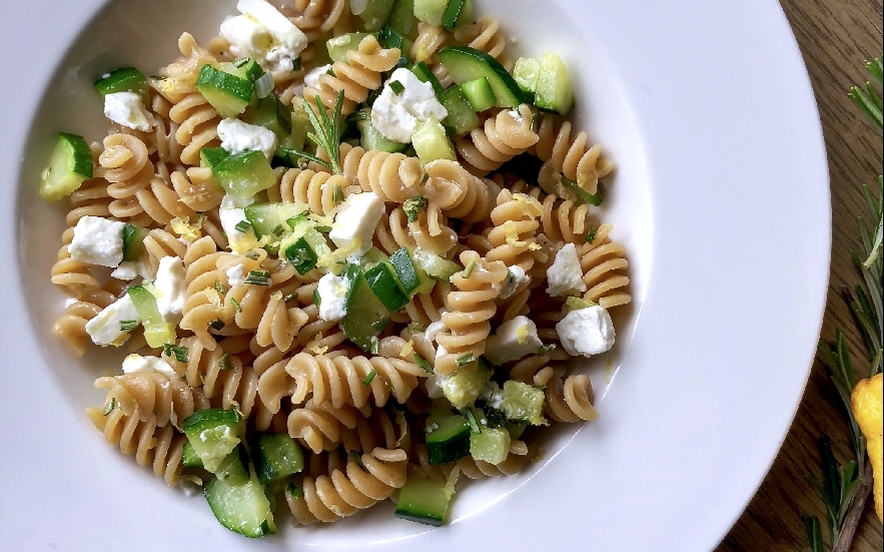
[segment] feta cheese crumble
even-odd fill
[[[504,282],[500,295],[500,299],[506,299],[512,296],[515,291],[530,283],[531,279],[520,266],[508,267],[508,274],[507,278]]]
[[[319,316],[321,320],[329,322],[335,322],[340,320],[346,315],[346,300],[348,289],[348,283],[346,279],[337,276],[332,273],[327,273],[318,281],[317,291],[320,299]]]
[[[234,118],[227,118],[219,122],[217,129],[218,136],[222,140],[221,147],[230,154],[234,154],[250,150],[259,150],[263,152],[268,160],[272,159],[279,144],[278,138],[273,131],[263,126],[246,123]]]
[[[326,64],[313,69],[304,75],[303,81],[304,87],[311,87],[315,88],[319,86],[319,77],[324,74],[328,73],[332,66],[331,64]]]
[[[104,100],[104,113],[107,118],[116,123],[129,128],[146,132],[150,131],[154,126],[142,102],[140,95],[134,92],[128,91],[122,91],[105,95]]]
[[[95,344],[105,347],[109,345],[120,346],[128,339],[129,332],[122,329],[121,322],[135,321],[136,325],[140,322],[140,318],[130,297],[127,293],[103,309],[85,324],[85,329]]]
[[[572,311],[565,316],[556,326],[556,331],[563,347],[567,353],[573,356],[581,355],[588,357],[606,352],[611,349],[615,341],[615,332],[612,320],[607,310],[600,306],[594,305],[589,307]]]
[[[168,323],[176,324],[181,320],[185,298],[185,270],[182,260],[176,256],[167,256],[160,259],[156,278],[153,284],[152,292],[155,298],[158,310],[164,321]]]
[[[237,57],[248,57],[256,60],[267,71],[291,71],[294,67],[294,61],[309,42],[306,35],[273,6],[264,0],[239,0],[237,7],[242,15],[228,17],[220,26],[220,34],[230,43],[230,52]]]
[[[228,281],[228,285],[232,287],[244,283],[247,274],[245,265],[242,263],[237,263],[230,267],[225,271]]]
[[[440,121],[447,116],[447,111],[437,99],[432,85],[419,80],[412,72],[405,68],[398,68],[392,74],[372,107],[371,120],[373,126],[388,139],[404,143],[409,143],[418,122],[427,120]],[[398,94],[389,84],[396,81],[403,87]]]
[[[241,232],[235,227],[242,222],[248,222],[245,216],[244,208],[255,201],[251,198],[238,198],[228,194],[223,197],[219,207],[219,216],[222,227],[227,237],[230,249],[235,252],[243,252],[248,251],[255,242],[253,229],[249,228],[246,232]]]
[[[372,237],[377,226],[385,212],[384,202],[378,195],[372,192],[365,192],[348,196],[340,206],[335,218],[329,237],[337,247],[346,251],[353,256],[362,256],[372,245]]]
[[[81,218],[75,226],[72,241],[68,248],[68,252],[74,260],[90,264],[109,267],[117,267],[123,259],[123,231],[126,223],[88,215]]]
[[[557,252],[554,262],[547,270],[548,287],[546,292],[553,297],[578,294],[586,291],[587,287],[583,280],[583,274],[575,244],[569,242]]]
[[[122,369],[125,374],[129,374],[145,372],[157,372],[162,374],[169,378],[177,378],[178,374],[174,370],[164,359],[153,356],[142,356],[138,354],[130,354],[124,358],[122,365]]]
[[[517,360],[528,354],[537,352],[543,344],[538,335],[535,323],[531,320],[524,316],[518,316],[500,325],[495,334],[489,336],[486,341],[485,358],[494,365],[498,365]]]

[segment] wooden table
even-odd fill
[[[828,155],[831,184],[833,217],[833,251],[827,307],[821,337],[831,341],[837,326],[844,330],[856,359],[864,351],[861,338],[840,295],[842,289],[853,286],[857,279],[849,254],[850,250],[861,251],[855,220],[861,214],[868,220],[868,210],[861,194],[861,184],[874,185],[882,169],[882,140],[864,120],[845,93],[851,86],[868,80],[862,63],[881,54],[882,45],[882,0],[781,0],[806,63],[819,107]],[[825,520],[824,504],[805,479],[805,474],[821,474],[816,440],[822,432],[831,437],[836,458],[840,461],[850,460],[852,454],[846,422],[834,387],[824,366],[816,361],[799,411],[779,455],[755,497],[718,549],[722,552],[746,551],[793,552],[809,550],[801,515],[810,514]],[[852,552],[882,551],[882,524],[876,519],[870,501],[860,522]]]

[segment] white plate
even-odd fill
[[[105,124],[90,82],[104,70],[131,63],[149,72],[174,58],[176,37],[185,29],[205,41],[235,3],[123,0],[102,11],[102,0],[1,3],[0,42],[6,51],[0,113],[4,136],[0,144],[0,179],[8,190],[2,199],[2,347],[7,352],[0,387],[0,509],[2,550],[111,550],[305,549],[310,545],[347,545],[355,551],[383,541],[386,550],[462,548],[476,550],[570,549],[699,551],[712,549],[742,512],[772,462],[796,410],[811,363],[823,311],[829,265],[830,213],[824,148],[815,103],[796,43],[778,3],[772,0],[644,2],[475,0],[480,12],[499,15],[519,53],[537,56],[547,49],[560,53],[572,69],[582,126],[604,145],[620,169],[610,188],[607,217],[629,249],[635,306],[619,336],[616,377],[599,405],[601,420],[581,429],[553,432],[544,444],[548,454],[529,474],[471,483],[457,496],[452,523],[437,530],[391,518],[389,509],[337,525],[303,529],[284,526],[279,536],[251,542],[219,527],[201,498],[166,489],[162,482],[105,443],[83,414],[86,406],[100,404],[103,395],[90,387],[104,360],[72,361],[48,329],[64,300],[47,280],[63,224],[63,209],[38,201],[35,184],[54,132],[65,130],[97,138]]]

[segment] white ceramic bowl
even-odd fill
[[[301,549],[313,545],[367,549],[383,543],[385,550],[429,549],[520,550],[541,546],[556,549],[701,551],[713,548],[744,509],[775,456],[800,400],[814,351],[825,300],[830,246],[830,212],[824,148],[815,104],[801,57],[782,11],[774,0],[645,2],[475,0],[479,13],[499,16],[515,54],[537,56],[548,49],[559,53],[570,67],[578,101],[578,126],[602,143],[619,168],[609,188],[605,216],[629,250],[634,306],[623,316],[612,364],[588,363],[600,396],[601,420],[585,427],[552,430],[543,444],[546,457],[526,474],[463,484],[448,526],[434,529],[393,518],[388,507],[326,527],[295,528],[283,523],[279,535],[251,542],[218,526],[202,498],[167,489],[163,482],[104,442],[83,412],[104,400],[91,381],[114,366],[113,355],[92,354],[72,360],[49,329],[65,300],[48,279],[63,227],[64,207],[41,202],[35,189],[54,136],[61,129],[99,139],[107,126],[91,83],[103,71],[130,64],[150,73],[175,58],[177,37],[186,30],[203,42],[215,34],[224,16],[235,12],[234,1],[138,0],[4,3],[0,8],[0,39],[7,52],[0,116],[6,134],[0,145],[0,178],[8,191],[0,200],[4,229],[0,243],[4,297],[0,338],[7,354],[0,391],[1,550]]]

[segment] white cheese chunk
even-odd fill
[[[310,71],[304,75],[303,82],[305,87],[315,87],[319,86],[319,77],[324,74],[328,73],[332,66],[331,64],[327,64],[315,68]]]
[[[68,249],[72,259],[90,264],[109,267],[117,267],[123,259],[123,235],[124,223],[94,216],[88,215],[81,218],[76,224],[72,241]]]
[[[566,352],[573,356],[581,355],[587,357],[603,353],[611,349],[615,341],[615,332],[612,320],[607,310],[600,306],[594,305],[589,307],[572,311],[565,316],[556,326],[556,331],[562,345]]]
[[[362,256],[372,245],[372,239],[375,230],[385,211],[384,201],[374,192],[366,192],[350,195],[340,206],[330,232],[329,237],[337,247],[346,250],[349,256]]]
[[[508,274],[507,278],[504,282],[500,295],[500,299],[506,299],[512,296],[518,288],[520,289],[530,283],[531,279],[520,266],[508,267]]]
[[[237,7],[242,15],[227,18],[221,25],[220,33],[230,44],[230,50],[233,55],[239,57],[249,57],[258,61],[268,71],[291,71],[294,66],[294,61],[307,45],[308,40],[305,34],[273,6],[264,0],[239,0]]]
[[[152,293],[156,299],[157,308],[164,321],[168,323],[176,324],[181,321],[185,299],[185,270],[182,260],[176,256],[167,256],[160,259],[156,277],[153,283]]]
[[[498,365],[517,360],[528,354],[536,353],[543,344],[538,335],[535,323],[531,320],[524,316],[517,316],[498,327],[496,332],[487,338],[486,343],[485,358],[494,365]]]
[[[576,247],[573,243],[568,243],[557,252],[554,262],[547,270],[547,278],[548,284],[547,293],[553,297],[579,294],[586,291],[587,287],[583,280],[583,275]]]
[[[148,265],[141,259],[134,261],[124,261],[119,264],[119,266],[112,271],[111,276],[116,279],[130,281],[140,277],[144,279],[153,279],[153,275],[151,274]]]
[[[158,372],[170,378],[177,378],[178,374],[174,370],[165,360],[159,357],[151,356],[142,356],[138,354],[130,354],[122,361],[122,369],[125,374],[141,373],[148,372]]]
[[[246,123],[234,118],[227,118],[219,122],[217,129],[218,135],[222,141],[221,147],[230,154],[234,154],[249,150],[259,150],[263,152],[268,160],[272,159],[279,144],[277,135],[271,130],[263,126]]]
[[[243,283],[247,275],[246,268],[243,263],[237,263],[230,267],[225,271],[228,281],[228,285],[232,287]]]
[[[250,228],[245,232],[241,232],[236,229],[237,225],[242,222],[248,222],[245,216],[244,208],[255,201],[251,198],[239,198],[229,195],[225,195],[222,199],[219,208],[219,216],[222,227],[228,239],[230,249],[235,252],[245,252],[242,250],[249,250],[255,242],[253,230]]]
[[[133,321],[140,324],[140,318],[131,299],[127,293],[103,309],[93,318],[85,324],[85,329],[94,343],[103,347],[110,345],[119,346],[128,338],[129,332],[121,330],[121,321]]]
[[[140,95],[134,92],[127,91],[105,94],[104,101],[104,113],[106,117],[112,121],[128,128],[148,132],[154,127],[150,117],[143,104]]]
[[[319,316],[321,320],[329,322],[335,322],[340,320],[346,315],[346,300],[348,289],[348,281],[331,273],[327,273],[318,281],[317,291],[320,299]]]
[[[371,118],[372,125],[383,135],[389,139],[400,142],[408,143],[419,121],[433,120],[440,121],[447,116],[447,111],[438,100],[431,84],[422,81],[406,68],[398,68],[392,74],[372,107]],[[402,85],[402,90],[397,94],[390,85],[393,81]]]

